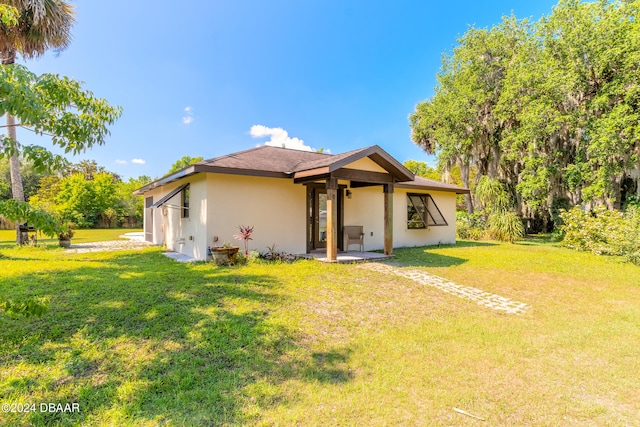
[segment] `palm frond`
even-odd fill
[[[41,56],[48,49],[62,50],[69,46],[71,39],[71,28],[75,21],[75,13],[73,5],[61,0],[4,0],[5,4],[15,7],[19,12],[18,25],[12,26],[0,25],[0,49],[3,53],[15,50],[26,58]]]

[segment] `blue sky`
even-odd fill
[[[123,115],[111,129],[112,134],[105,144],[70,160],[91,159],[124,177],[143,175],[163,176],[174,161],[185,155],[209,158],[254,147],[272,140],[278,145],[283,141],[337,153],[377,144],[401,162],[410,159],[432,162],[410,139],[408,117],[417,103],[432,96],[443,52],[450,51],[469,26],[488,27],[498,23],[504,13],[536,19],[550,13],[555,1],[541,0],[447,1],[337,1],[329,0],[215,1],[187,0],[181,3],[165,1],[76,0],[77,22],[73,30],[74,41],[67,50],[24,63],[35,73],[51,72],[69,76],[84,82],[86,88],[124,109]],[[18,136],[23,142],[48,143],[24,130],[19,130]]]

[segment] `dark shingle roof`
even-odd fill
[[[300,164],[308,162],[314,162],[332,160],[334,156],[327,154],[268,146],[261,146],[254,148],[214,158],[200,162],[197,165],[246,170],[282,173],[287,174],[293,172]]]
[[[335,155],[268,146],[263,146],[204,160],[153,182],[135,191],[134,194],[142,195],[147,191],[197,173],[222,173],[287,178],[292,178],[295,174],[310,170],[310,176],[316,173],[316,169],[328,168],[332,170],[343,167],[352,162],[364,157],[370,157],[393,175],[397,181],[406,181],[396,183],[398,187],[447,191],[454,191],[458,193],[464,193],[470,191],[461,187],[419,177],[415,177],[414,181],[408,181],[414,176],[411,172],[378,146],[372,146]]]

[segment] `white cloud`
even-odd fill
[[[194,120],[192,108],[191,106],[188,106],[184,108],[186,115],[182,117],[182,123],[186,125],[187,125],[191,124]]]
[[[139,164],[144,164],[147,162],[143,159],[135,158],[131,160],[132,163]]]
[[[114,161],[118,164],[127,164],[127,161],[125,160],[118,159]]]
[[[253,125],[250,129],[250,135],[255,138],[270,137],[269,141],[265,142],[266,146],[282,147],[292,149],[307,151],[316,151],[316,149],[304,144],[304,141],[296,137],[292,138],[289,135],[287,131],[281,128],[271,128],[261,125]]]

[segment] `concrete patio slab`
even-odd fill
[[[302,257],[310,259],[314,259],[321,262],[329,262],[345,264],[359,263],[384,260],[393,258],[393,255],[386,255],[374,252],[338,252],[336,261],[330,261],[327,259],[325,251],[313,251],[315,252],[299,255]]]
[[[143,232],[130,232],[124,234],[120,236],[119,237],[128,239],[132,241],[144,242],[145,233]]]
[[[184,262],[182,263],[191,262],[196,262],[195,258],[189,256],[181,253],[173,252],[163,252],[164,255],[178,262]]]

